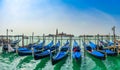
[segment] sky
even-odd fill
[[[73,34],[77,36],[85,34],[95,35],[96,34],[112,34],[112,30],[111,29],[114,25],[116,28],[116,34],[119,35],[120,35],[120,1],[118,0],[0,0],[0,35],[2,34],[6,34],[6,29],[13,29],[13,32],[10,32],[9,30],[9,34],[13,35],[20,34],[31,35],[33,31],[35,34],[36,35],[51,34],[55,34],[56,28],[57,30],[58,28],[59,32],[64,32],[69,34]]]

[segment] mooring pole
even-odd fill
[[[62,45],[62,34],[61,36],[61,47]]]
[[[54,35],[55,39],[55,45],[57,42],[57,35],[58,34]],[[57,53],[57,49],[58,51],[57,47],[55,53]]]
[[[115,27],[114,25],[112,29],[113,31],[113,35],[114,41],[113,39],[114,43],[114,47],[117,47],[116,48],[118,56],[119,54],[119,46],[116,46],[116,42],[115,31]],[[115,48],[114,49],[115,52]]]
[[[19,39],[19,34],[18,36],[18,41]],[[19,47],[19,42],[18,45]]]
[[[27,35],[27,44],[28,46],[28,41],[29,37]]]
[[[97,50],[99,50],[99,45],[100,47],[99,42],[99,34],[97,34]]]
[[[84,48],[84,58],[85,56],[85,46]],[[83,41],[85,42],[85,34],[84,37]]]
[[[72,43],[72,35],[70,35],[70,53],[71,55]]]
[[[110,32],[109,34],[109,42],[110,40]]]
[[[70,36],[70,48],[72,45],[72,36]]]
[[[52,39],[55,44],[56,44],[55,41],[54,36],[52,36]]]
[[[96,34],[95,37],[95,44],[97,44],[96,41]]]
[[[22,47],[24,47],[24,33],[22,36]]]
[[[7,44],[8,46],[8,30],[7,28],[6,33]]]
[[[34,32],[32,32],[32,49],[31,47],[32,53],[33,58],[34,57],[34,53],[33,42]]]
[[[84,64],[86,64],[86,56],[85,49],[85,45],[84,47],[84,62],[85,60]],[[84,36],[84,39],[83,39],[85,43],[85,34]]]
[[[57,35],[53,36],[55,37],[55,45],[57,41]]]
[[[79,35],[79,46],[81,46],[81,40]]]
[[[29,36],[30,38],[29,39],[30,44],[31,42],[31,36]]]
[[[32,45],[33,43],[34,32],[32,32]]]
[[[43,34],[43,42],[45,39],[45,34]]]
[[[101,37],[101,38],[103,42],[103,34]]]
[[[4,43],[3,40],[4,40],[2,35],[2,48]]]

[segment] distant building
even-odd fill
[[[58,36],[70,36],[74,37],[74,35],[65,33],[61,32],[63,33],[59,33]]]
[[[58,29],[56,29],[56,34],[52,34],[46,35],[46,37],[50,37],[57,36],[65,36],[68,37],[66,36],[70,37],[68,36],[74,37],[74,35],[65,33],[64,32],[60,33],[58,33]]]
[[[61,37],[61,35],[65,36],[67,34],[65,33],[62,32],[62,33],[57,34],[60,35]]]

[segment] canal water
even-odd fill
[[[81,44],[82,52],[82,58],[81,63],[76,63],[78,62],[73,61],[70,54],[69,55],[66,59],[61,61],[55,65],[52,65],[51,62],[50,57],[45,58],[38,60],[34,60],[32,56],[26,56],[22,57],[17,55],[19,54],[13,53],[2,53],[1,46],[0,49],[0,70],[120,70],[120,55],[118,56],[112,57],[114,56],[107,56],[107,59],[105,60],[100,60],[96,58],[95,58],[90,55],[86,53],[85,53],[86,55],[84,56],[84,52],[83,47]],[[66,41],[61,42],[64,44],[65,42]]]

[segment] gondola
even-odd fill
[[[22,40],[14,40],[16,41],[12,41],[11,44],[12,47],[14,47]]]
[[[7,43],[3,45],[2,50],[4,52],[8,51],[9,53],[9,48],[14,48],[20,41],[21,40],[16,40],[9,43],[10,44]],[[12,52],[14,52],[13,50]]]
[[[105,54],[96,50],[94,45],[92,48],[91,46],[92,44],[89,45],[84,42],[83,41],[84,50],[89,54],[99,59],[104,60],[106,59]]]
[[[52,46],[48,49],[40,53],[36,54],[34,54],[34,59],[36,60],[44,58],[50,56],[51,51],[53,55],[54,52],[55,54],[55,51],[59,49],[60,43],[60,41],[58,41],[58,43],[56,45]]]
[[[41,53],[42,51],[42,48],[45,42],[46,41],[41,42],[40,44],[36,45],[30,45],[29,48],[24,48],[26,47],[22,48],[18,48],[18,49],[17,52],[18,50],[18,55],[21,56],[31,55],[34,54]],[[50,44],[54,43],[53,42],[52,40],[47,46],[52,46]],[[39,49],[40,47],[41,49]]]
[[[114,44],[115,43],[107,40],[105,40],[108,44],[108,46],[113,46]]]
[[[104,52],[109,56],[116,56],[117,54],[118,53],[109,49],[100,48],[103,46],[101,45],[97,45],[90,41],[89,43],[91,46],[92,47],[97,48],[98,47],[100,51]]]
[[[110,49],[107,49],[107,47],[112,46],[112,42],[108,42],[107,45],[107,46],[103,43],[99,42],[101,43],[98,45],[97,45],[100,51],[105,52],[107,55],[112,56],[117,56],[117,54],[116,50],[114,51]],[[94,42],[93,44],[95,45]],[[117,44],[116,43],[116,45],[117,45]],[[105,47],[106,47],[106,48],[105,49]]]
[[[73,47],[72,52],[73,50],[72,56],[75,61],[80,61],[81,59],[81,49],[77,42],[74,40]]]
[[[99,41],[99,45],[103,47],[107,47],[108,45],[108,43],[101,40],[97,40]]]
[[[39,42],[38,44],[33,43],[35,44],[29,44],[28,46],[24,47],[20,47],[16,50],[21,51],[25,51],[33,48],[37,50],[41,50],[45,43],[45,41],[41,41],[43,42]]]
[[[50,59],[52,59],[52,65],[56,64],[57,63],[61,60],[62,60],[68,56],[69,46],[69,42],[68,41],[63,45],[65,46],[61,47],[60,52],[59,52],[54,56]]]

